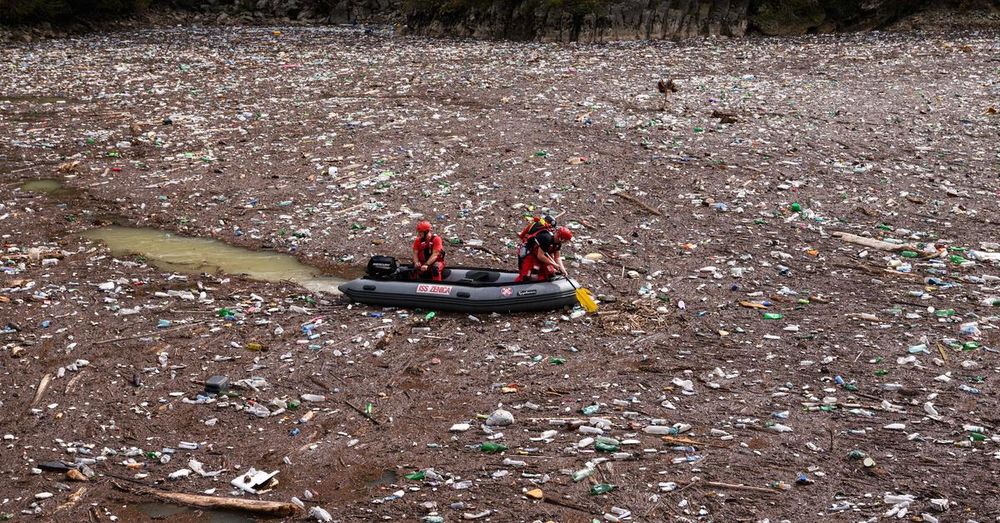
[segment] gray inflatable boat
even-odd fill
[[[576,304],[575,289],[569,280],[559,277],[551,281],[514,283],[518,272],[492,269],[460,267],[446,268],[441,282],[411,279],[412,266],[403,266],[383,276],[374,276],[370,273],[365,276],[339,285],[339,290],[353,301],[373,305],[441,311],[453,311],[473,313],[536,311],[569,307]]]

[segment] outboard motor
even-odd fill
[[[391,279],[397,273],[398,269],[397,260],[393,257],[389,256],[375,255],[370,258],[366,270],[366,276],[373,279],[382,280]]]

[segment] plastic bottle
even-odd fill
[[[507,446],[493,442],[485,442],[479,445],[479,450],[484,453],[494,454],[503,452],[507,450]]]
[[[960,384],[959,386],[959,390],[972,394],[976,395],[980,394],[981,391],[978,389],[964,384]]]
[[[574,482],[578,482],[592,475],[596,470],[590,467],[586,467],[586,468],[578,470],[573,473],[571,477]]]
[[[763,313],[763,319],[768,320],[779,320],[784,318],[783,314],[771,312],[767,312]]]
[[[601,483],[603,484],[597,484],[592,486],[590,490],[590,495],[600,495],[605,494],[612,491],[616,489],[616,485],[607,484]]]
[[[607,441],[607,438],[598,438],[595,444],[594,448],[599,452],[611,453],[619,450],[619,446],[611,441]]]
[[[657,435],[677,435],[691,429],[690,425],[678,423],[673,426],[654,425],[645,427],[643,431],[648,434]]]

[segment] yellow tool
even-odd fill
[[[571,279],[567,276],[567,279],[575,290],[576,297],[579,303],[587,313],[593,313],[598,311],[598,305],[589,290],[585,288],[580,288],[575,285]]]

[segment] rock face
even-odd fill
[[[890,26],[941,29],[1000,29],[1000,0],[166,0],[156,4],[170,15],[194,17],[194,21],[210,20],[220,24],[282,22],[353,24],[394,24],[404,33],[420,35],[590,43],[617,40],[678,39],[704,35],[741,36],[747,34],[794,35],[875,29]],[[12,0],[16,5],[25,6],[18,17],[0,11],[0,24],[23,22],[38,28],[51,22],[64,26],[70,22],[87,24],[89,29],[97,30],[86,17],[31,11],[27,8],[44,0]],[[145,0],[121,0],[137,6],[146,4]],[[142,11],[137,7],[122,16]]]
[[[321,3],[316,9],[320,10],[330,23],[380,22],[384,23],[398,21],[401,7],[401,0],[330,0]]]
[[[946,8],[960,10],[977,9],[994,13],[1000,11],[1000,0],[463,0],[444,2],[437,0],[405,0],[403,10],[406,22],[405,31],[411,34],[523,40],[598,42],[614,40],[673,39],[704,35],[740,36],[750,33],[769,35],[792,35],[878,28],[924,10]]]
[[[615,40],[682,38],[703,34],[742,35],[747,31],[747,16],[750,0],[627,0],[595,4],[592,11],[564,8],[562,3],[532,1],[508,2],[498,0],[479,7],[474,7],[461,12],[446,12],[406,11],[407,28],[412,32],[434,36],[446,35],[488,38],[535,39],[546,41],[564,41],[597,42]]]
[[[824,33],[848,30],[861,30],[877,28],[902,17],[919,11],[929,3],[925,0],[756,0],[752,3],[748,16],[752,27],[765,35],[798,35],[810,33]]]

